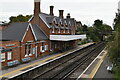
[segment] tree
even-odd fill
[[[10,22],[18,22],[18,19],[14,16],[12,16],[9,18]]]
[[[93,26],[89,28],[88,29],[88,30],[87,34],[90,38],[91,39],[96,42],[103,40],[104,33],[105,34],[106,34],[112,31],[112,30],[111,26],[107,25],[108,24],[103,24],[103,21],[98,19],[96,21],[95,19]]]
[[[24,16],[23,15],[20,15],[16,16],[11,16],[10,19],[9,17],[10,23],[15,22],[26,22],[30,19],[32,15],[28,15]]]
[[[113,36],[113,40],[107,45],[109,45],[108,48],[109,53],[110,57],[110,58],[113,62],[117,63],[117,62],[120,57],[120,48],[119,50],[120,46],[120,17],[115,18],[117,19],[114,26],[115,32]]]
[[[97,30],[95,27],[89,27],[88,29],[87,36],[92,40],[95,42],[99,42],[100,41]]]
[[[116,80],[120,80],[120,14],[116,13],[116,18],[114,20],[114,29],[115,31],[113,35],[112,34],[112,38],[110,42],[109,42],[107,47],[110,60],[115,64],[116,64],[115,67],[114,66]]]
[[[88,30],[88,26],[84,24],[82,27],[83,31],[83,32],[87,32]]]
[[[95,20],[93,25],[97,27],[99,27],[103,25],[103,21],[98,19],[96,20]]]
[[[120,24],[120,14],[117,14],[116,12],[116,18],[114,20],[114,30],[117,30],[117,26],[118,28],[120,26],[119,22]]]

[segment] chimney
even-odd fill
[[[38,16],[39,15],[41,11],[40,8],[40,4],[41,0],[34,0],[34,15]]]
[[[66,17],[67,18],[71,18],[70,13],[68,13]]]
[[[64,10],[59,10],[59,16],[60,18],[64,18],[63,14]]]
[[[53,16],[54,16],[53,10],[54,8],[54,6],[50,6],[50,15]]]

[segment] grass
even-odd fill
[[[120,80],[120,66],[116,66],[118,67],[115,67],[115,76],[116,80]]]

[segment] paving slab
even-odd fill
[[[106,56],[103,62],[97,72],[95,76],[93,77],[96,78],[101,78],[110,79],[114,79],[115,77],[113,76],[115,75],[107,71],[107,65],[111,65],[110,64],[108,57]]]

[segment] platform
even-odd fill
[[[83,72],[77,79],[78,80],[81,78],[85,78],[88,79],[88,78],[92,80],[93,78],[93,80],[96,79],[94,80],[99,79],[112,79],[110,80],[114,79],[114,78],[113,74],[109,73],[106,69],[107,64],[108,66],[107,60],[108,62],[107,51],[108,50],[104,49],[91,63]]]
[[[51,60],[56,59],[67,54],[69,54],[80,49],[82,49],[82,48],[92,44],[94,43],[86,43],[88,44],[81,45],[74,49],[72,49],[63,53],[55,54],[48,55],[44,57],[42,57],[38,59],[25,64],[18,65],[18,66],[6,69],[1,71],[2,75],[0,75],[0,78],[5,77],[11,78],[12,77],[16,75],[18,75],[30,69],[39,65],[43,65]]]

